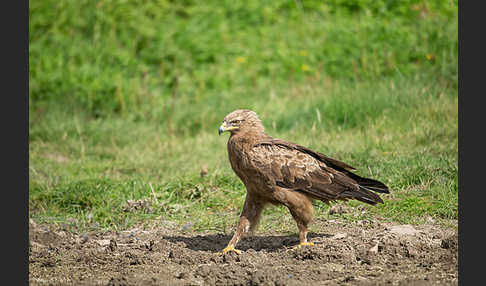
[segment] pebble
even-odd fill
[[[193,223],[191,222],[190,222],[186,223],[186,224],[182,226],[182,232],[186,232],[192,229]]]
[[[409,225],[397,225],[390,227],[388,230],[392,233],[393,233],[401,235],[414,235],[418,233],[419,231],[414,228],[413,226]]]
[[[103,239],[99,240],[95,240],[97,241],[95,242],[101,246],[106,246],[110,245],[110,239]]]
[[[369,251],[371,253],[378,253],[379,249],[379,243],[380,242],[376,243],[376,245],[370,248]]]
[[[332,238],[333,239],[342,239],[347,237],[347,234],[345,233],[339,233],[335,234]]]

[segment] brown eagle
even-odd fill
[[[250,110],[235,110],[227,115],[219,128],[219,135],[227,130],[231,133],[227,145],[229,160],[232,168],[245,185],[247,192],[246,198],[236,231],[223,253],[230,251],[241,253],[235,247],[243,235],[256,229],[262,210],[267,204],[286,205],[298,226],[300,243],[297,247],[314,244],[307,241],[307,227],[313,216],[312,200],[320,200],[327,203],[330,201],[355,199],[370,204],[383,203],[382,199],[373,192],[389,193],[388,187],[377,180],[361,177],[351,172],[354,168],[342,162],[297,144],[273,138],[264,132],[264,128],[256,113]]]

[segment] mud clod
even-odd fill
[[[457,248],[457,238],[449,237],[450,238],[443,239],[441,242],[441,248],[445,249],[456,248]]]
[[[117,248],[117,244],[116,240],[112,238],[111,240],[110,238],[109,246],[109,250],[113,252]]]

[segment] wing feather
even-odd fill
[[[251,151],[254,155],[252,158],[252,163],[258,170],[269,181],[280,187],[303,192],[314,198],[326,201],[356,199],[370,204],[383,203],[380,197],[376,194],[370,191],[387,192],[388,188],[383,184],[375,180],[364,178],[350,172],[354,168],[340,161],[330,158],[325,155],[296,144],[276,139],[268,139],[254,145]]]
[[[306,147],[290,142],[279,139],[270,138],[263,141],[258,142],[255,146],[262,145],[277,145],[292,149],[296,149],[317,159],[321,161],[334,168],[339,169],[350,171],[355,171],[355,168],[343,162],[329,157],[324,154],[312,150]]]

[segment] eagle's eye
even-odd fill
[[[240,122],[243,120],[241,120],[235,119],[237,120],[233,120],[229,123],[233,125],[240,124]]]

